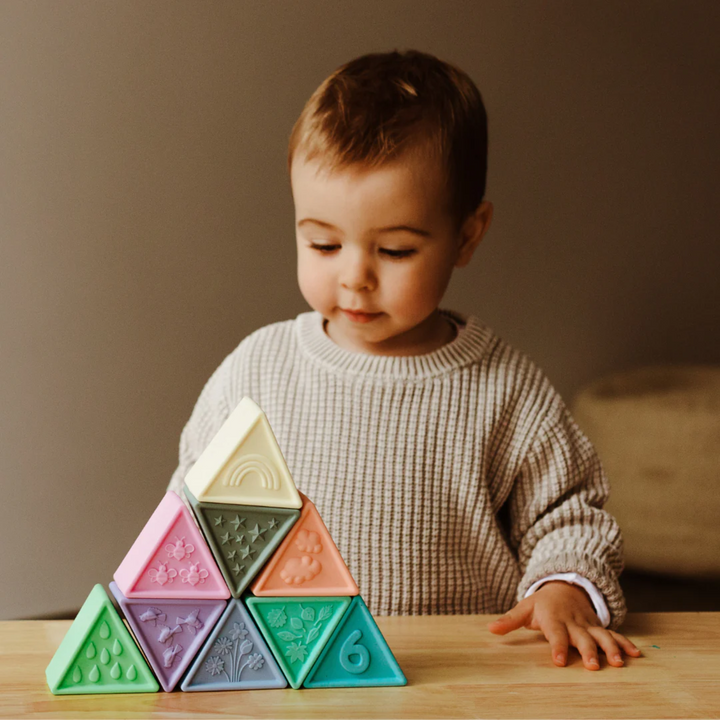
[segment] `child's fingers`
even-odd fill
[[[611,630],[610,633],[626,654],[637,657],[641,656],[641,652],[630,640],[621,634]]]
[[[569,636],[565,623],[555,622],[542,628],[543,632],[551,647],[551,655],[556,665],[563,666],[566,664],[569,644]]]
[[[570,637],[573,644],[581,654],[585,667],[589,670],[599,670],[599,664],[597,646],[594,640],[585,628],[577,626],[570,632]]]
[[[598,644],[605,654],[609,664],[620,668],[624,663],[620,648],[614,637],[604,628],[595,626],[588,628],[588,631]]]
[[[521,602],[511,610],[504,615],[492,622],[488,624],[488,628],[492,633],[502,635],[524,626],[532,612],[532,606],[529,604],[525,605]]]

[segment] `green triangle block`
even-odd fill
[[[271,507],[262,507],[199,502],[188,488],[184,486],[184,491],[234,599],[238,599],[284,538],[300,516],[300,510]]]
[[[301,686],[307,674],[314,664],[328,639],[350,605],[351,597],[262,597],[246,596],[247,606],[286,676],[292,688],[297,689]]]
[[[308,674],[303,687],[312,688],[375,686],[393,686],[406,685],[407,681],[400,667],[365,603],[360,596],[355,596],[347,611],[336,627],[315,664]]]
[[[113,693],[158,692],[159,685],[136,644],[114,607],[102,585],[95,584],[46,669],[46,680],[53,694]]]

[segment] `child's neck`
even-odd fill
[[[327,319],[323,319],[323,328],[327,336],[338,346],[348,351],[385,356],[416,356],[430,353],[451,342],[457,337],[458,332],[456,324],[437,311],[423,322],[422,333],[415,333],[415,337],[406,333],[403,337],[392,338],[388,341],[371,346],[367,344],[359,344],[339,334]]]

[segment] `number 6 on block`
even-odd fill
[[[354,597],[345,614],[334,631],[303,684],[307,688],[407,685],[407,681],[394,656],[362,598],[360,595]]]
[[[366,671],[370,663],[370,654],[368,650],[365,646],[358,643],[362,636],[362,632],[357,629],[352,631],[342,645],[340,649],[339,661],[343,669],[352,674],[360,674]],[[354,662],[351,656],[358,656],[358,661]]]

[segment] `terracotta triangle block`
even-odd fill
[[[258,573],[300,516],[300,510],[272,507],[260,507],[211,503],[199,503],[186,486],[184,491],[233,597],[239,597]]]
[[[185,477],[185,485],[199,502],[294,508],[300,508],[302,503],[296,487],[266,415],[249,397],[244,397],[221,427]]]
[[[226,600],[190,599],[146,599],[125,597],[115,583],[111,582],[109,586],[157,678],[166,692],[171,692],[177,684],[219,619],[227,604]]]
[[[159,686],[135,642],[116,611],[102,585],[96,583],[62,641],[46,670],[46,680],[53,694],[121,693],[158,692]]]
[[[358,588],[337,547],[331,537],[315,506],[306,496],[302,495],[303,504],[300,517],[251,586],[252,593],[257,596],[325,596],[342,595],[351,596],[359,594]]]
[[[127,598],[193,598],[226,599],[230,597],[230,592],[207,544],[190,511],[175,492],[168,491],[150,518],[114,574],[114,579],[119,589]]]
[[[287,686],[287,682],[264,638],[241,600],[232,599],[207,641],[197,656],[181,685],[183,691],[245,690],[250,689],[283,688]]]
[[[351,597],[306,597],[262,598],[247,596],[247,606],[294,690],[300,687],[341,618],[350,604]]]
[[[375,686],[393,686],[406,685],[407,681],[388,645],[362,598],[358,595],[354,597],[348,609],[322,651],[317,661],[306,677],[303,687],[312,688]]]

